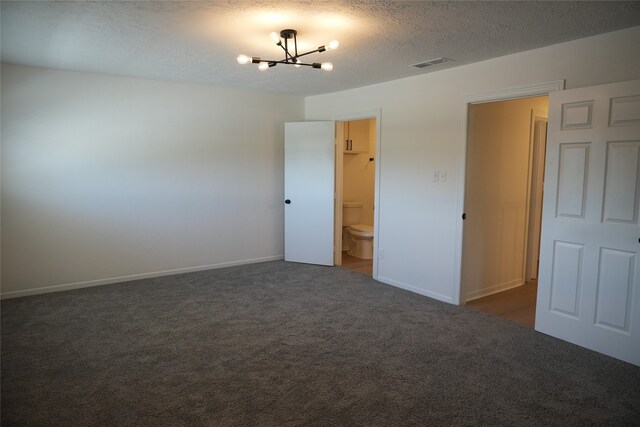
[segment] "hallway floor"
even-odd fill
[[[472,308],[526,325],[533,329],[535,324],[535,317],[537,290],[537,281],[528,282],[521,286],[478,299],[467,302],[466,306]]]
[[[526,325],[533,329],[535,324],[535,316],[537,292],[537,281],[532,281],[516,288],[511,289],[468,302],[466,306],[477,310],[491,314]],[[342,267],[365,275],[372,276],[373,260],[363,260],[350,255],[346,252],[342,253]]]
[[[373,260],[366,260],[355,257],[348,254],[347,252],[343,252],[342,257],[342,263],[341,267],[367,275],[372,277]]]

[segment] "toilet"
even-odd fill
[[[373,236],[374,238],[373,226],[359,223],[362,209],[362,203],[358,202],[343,202],[343,250],[347,250],[349,255],[362,259],[373,259]]]
[[[353,244],[348,252],[352,256],[362,259],[373,259],[373,240],[374,234],[373,227],[369,225],[356,224],[348,227]]]

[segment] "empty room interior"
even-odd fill
[[[414,1],[239,1],[2,1],[0,12],[0,170],[1,424],[10,425],[632,425],[640,421],[640,5],[633,1],[430,2]]]

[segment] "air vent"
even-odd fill
[[[426,61],[411,65],[411,67],[421,68],[420,69],[429,67],[447,62],[452,61],[451,59],[440,57],[442,58],[437,58]]]

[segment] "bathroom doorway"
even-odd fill
[[[462,300],[467,306],[534,327],[537,290],[537,283],[547,118],[547,96],[469,104],[465,204],[465,215],[462,270]]]
[[[335,249],[334,264],[369,276],[373,276],[374,254],[374,236],[376,181],[376,164],[377,126],[375,118],[362,119],[336,122],[335,179],[335,222],[334,235]]]

